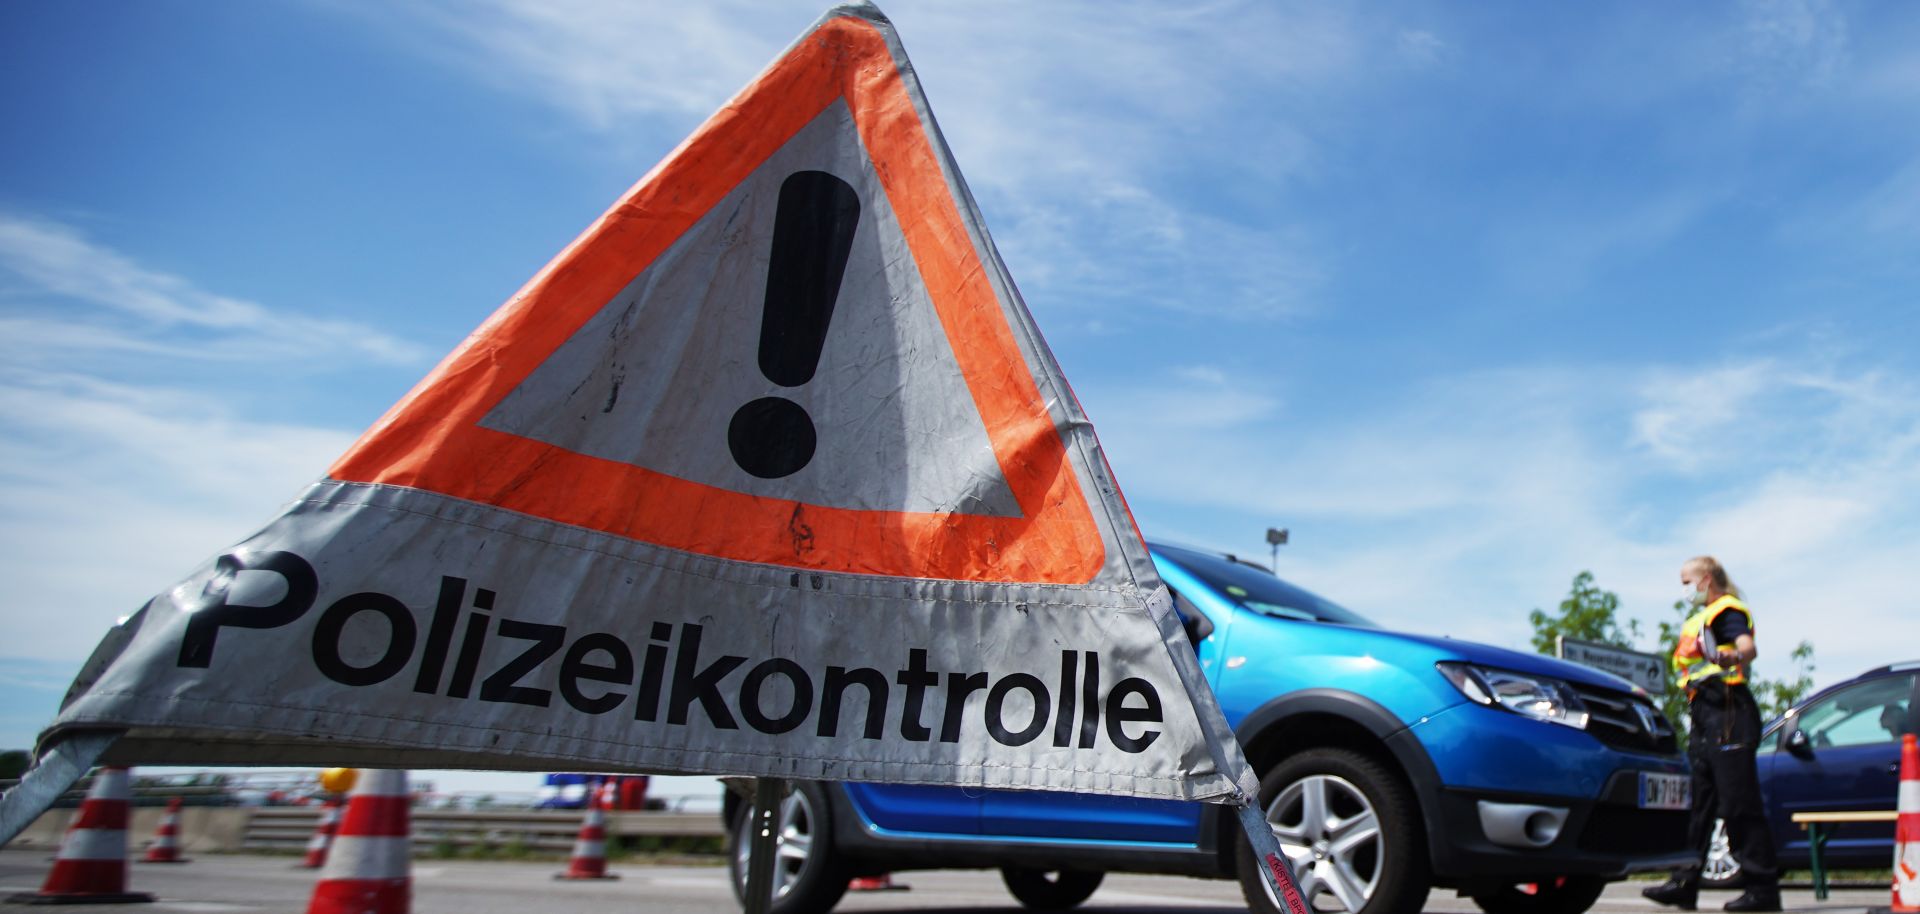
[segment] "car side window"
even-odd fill
[[[1877,678],[1843,689],[1807,707],[1799,714],[1797,727],[1815,748],[1854,746],[1892,742],[1908,731],[1909,705],[1913,688],[1913,674]]]

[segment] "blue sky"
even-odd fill
[[[1920,106],[1920,9],[1893,3],[1620,4],[1022,3],[1008,1],[887,6],[1014,277],[1089,413],[1147,533],[1264,556],[1267,526],[1291,527],[1281,573],[1390,625],[1523,647],[1526,611],[1558,602],[1574,572],[1589,568],[1642,619],[1665,618],[1685,556],[1716,553],[1754,599],[1767,676],[1787,672],[1766,646],[1813,640],[1822,684],[1920,653],[1909,568],[1920,547]],[[0,12],[0,440],[0,574],[7,583],[0,744],[25,744],[105,626],[269,518],[427,369],[820,13],[814,2],[659,4],[610,0],[381,3],[323,0],[269,4],[5,4]]]

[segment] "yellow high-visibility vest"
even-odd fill
[[[1676,681],[1690,692],[1703,682],[1718,676],[1730,685],[1745,684],[1746,676],[1742,666],[1723,667],[1714,661],[1720,646],[1712,633],[1712,622],[1724,611],[1736,609],[1747,613],[1750,630],[1757,630],[1751,610],[1739,599],[1729,594],[1715,600],[1685,621],[1671,662]]]

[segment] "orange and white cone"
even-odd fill
[[[145,863],[184,863],[188,861],[180,855],[179,840],[179,816],[183,801],[180,797],[171,799],[159,822],[154,838],[141,861]]]
[[[585,817],[573,848],[569,866],[566,872],[553,876],[558,880],[615,879],[620,877],[606,872],[606,844],[605,815],[602,802],[603,790],[594,789],[587,792],[588,803]]]
[[[408,777],[405,770],[364,769],[359,773],[307,909],[308,914],[408,914],[411,897],[411,849]]]
[[[20,893],[5,899],[10,904],[99,904],[153,902],[151,894],[128,892],[128,826],[131,813],[130,777],[126,768],[99,768],[90,790],[63,841],[52,868],[38,893]]]
[[[1902,741],[1901,775],[1898,788],[1896,840],[1892,880],[1891,912],[1920,912],[1920,747],[1914,734],[1906,734]]]
[[[318,824],[306,847],[304,859],[298,868],[318,869],[323,866],[327,858],[329,849],[337,831],[340,815],[340,800],[336,797],[329,797],[323,806]]]

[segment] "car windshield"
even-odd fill
[[[1151,544],[1153,551],[1175,562],[1223,597],[1243,607],[1266,615],[1297,620],[1326,622],[1363,627],[1378,627],[1375,623],[1330,601],[1287,583],[1261,569],[1218,556],[1183,548]]]

